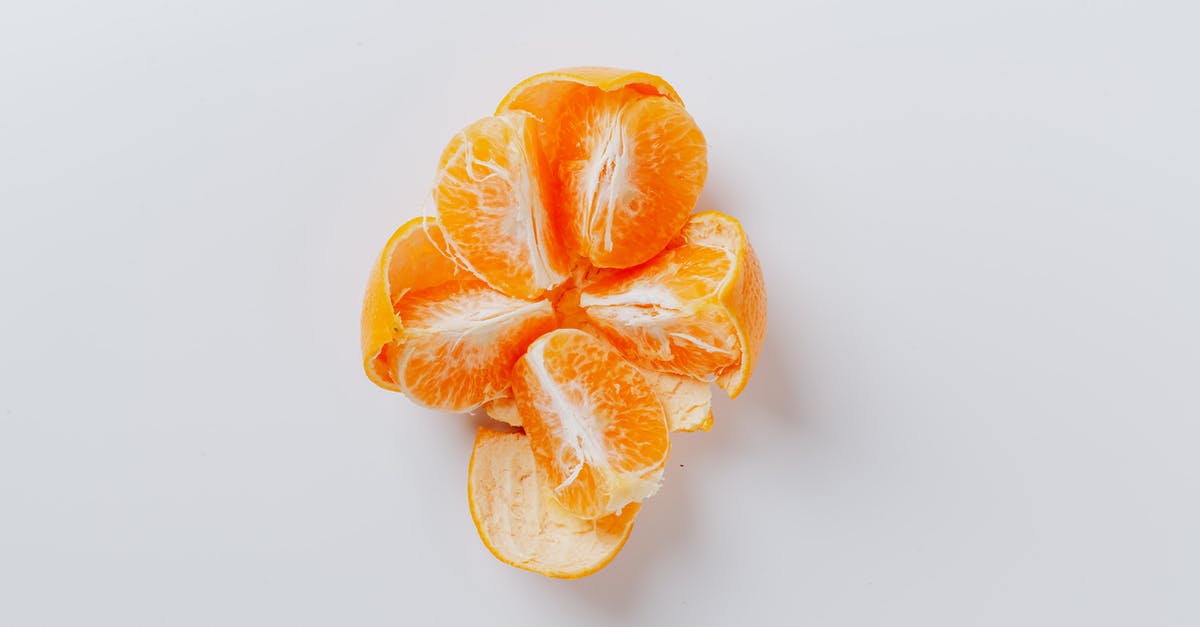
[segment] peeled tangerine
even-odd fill
[[[673,431],[707,431],[713,423],[710,382],[736,397],[746,385],[765,338],[766,304],[761,269],[739,222],[718,212],[693,213],[707,174],[707,142],[674,89],[658,76],[625,70],[589,67],[542,73],[519,83],[491,115],[469,125],[451,139],[439,162],[432,196],[436,216],[408,221],[389,239],[370,274],[362,312],[362,363],[369,380],[427,407],[462,413],[479,407],[519,432],[478,431],[470,464],[468,490],[471,513],[483,544],[502,562],[553,577],[578,578],[604,567],[624,545],[641,503],[661,486]]]

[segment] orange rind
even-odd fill
[[[659,76],[643,72],[616,68],[593,66],[580,66],[541,73],[525,79],[512,88],[501,101],[496,110],[497,114],[512,110],[523,110],[543,119],[549,118],[571,92],[583,87],[595,88],[603,92],[609,92],[627,89],[640,94],[660,96],[679,104],[684,104],[673,87]]]
[[[394,357],[399,348],[403,334],[403,323],[396,315],[395,307],[403,296],[413,290],[435,286],[463,275],[453,261],[440,252],[446,246],[435,221],[422,218],[414,218],[398,228],[385,245],[369,277],[361,317],[361,341],[365,372],[370,380],[380,386],[393,391],[401,391],[394,377],[395,366]]]
[[[558,504],[547,487],[535,478],[535,463],[528,436],[520,433],[503,433],[481,428],[477,432],[468,472],[468,500],[473,521],[483,545],[501,562],[550,577],[572,579],[586,576],[604,567],[617,555],[629,537],[639,505],[632,503],[619,512],[594,520],[586,520],[573,515]]]

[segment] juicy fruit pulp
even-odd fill
[[[368,378],[385,389],[401,391],[395,379],[395,357],[403,340],[403,322],[397,315],[396,308],[402,298],[412,290],[434,286],[466,275],[460,272],[453,261],[438,251],[445,246],[440,231],[421,218],[415,218],[398,228],[385,246],[372,270],[364,299],[361,324],[364,365]]]
[[[460,132],[444,150],[434,195],[439,218],[451,249],[475,274],[497,289],[521,298],[534,298],[562,283],[566,276],[568,260],[552,223],[549,212],[554,203],[550,185],[544,181],[548,167],[534,131],[535,120],[527,113],[512,112],[479,120]]]
[[[562,108],[556,137],[558,173],[562,187],[562,205],[567,221],[567,237],[578,253],[598,267],[626,268],[646,261],[665,246],[685,223],[696,202],[707,173],[705,138],[682,106],[662,98],[649,98],[618,91],[596,95],[582,89]]]
[[[694,215],[682,231],[662,253],[642,266],[615,273],[583,289],[579,305],[607,337],[634,361],[650,369],[715,381],[733,397],[740,393],[761,348],[767,315],[758,261],[736,220],[717,212],[706,212]]]
[[[706,141],[672,87],[656,75],[609,68],[575,68],[536,75],[513,87],[492,116],[473,122],[451,139],[440,160],[433,192],[436,217],[414,219],[400,227],[384,247],[368,281],[362,316],[362,361],[369,380],[427,407],[460,413],[479,407],[519,432],[478,431],[470,466],[467,490],[473,519],[484,545],[502,562],[554,577],[580,577],[604,567],[623,546],[641,502],[656,492],[663,478],[673,431],[706,431],[712,426],[711,382],[735,398],[744,388],[763,343],[767,317],[759,264],[738,221],[717,212],[692,213],[707,174]]]
[[[539,473],[561,505],[579,517],[591,519],[619,511],[629,503],[640,501],[657,491],[669,450],[668,425],[662,404],[642,373],[613,349],[586,332],[563,328],[536,339],[516,364],[512,379],[516,402],[524,428],[529,435]]]
[[[527,302],[496,292],[480,281],[472,279],[452,282],[414,292],[404,299],[397,308],[397,314],[406,324],[406,341],[397,359],[396,379],[402,390],[420,404],[455,411],[469,410],[505,393],[507,387],[504,382],[514,363],[532,340],[555,327],[554,313],[548,301]]]

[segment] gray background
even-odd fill
[[[1197,10],[1187,2],[818,2],[664,6],[643,0],[574,7],[551,2],[431,3],[143,2],[8,3],[0,16],[0,625],[400,625],[404,624],[1187,625],[1200,624],[1200,465],[1197,460],[1200,364],[1200,145]],[[370,262],[393,228],[419,211],[444,142],[462,125],[487,114],[512,83],[539,70],[592,62],[660,72],[676,85],[710,141],[711,176],[701,204],[739,216],[762,257],[770,298],[768,346],[743,398],[717,401],[713,431],[677,437],[664,489],[646,507],[625,550],[605,572],[576,583],[553,581],[500,565],[481,546],[468,515],[464,481],[475,419],[426,412],[367,383],[358,366],[358,305]]]

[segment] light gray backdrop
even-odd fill
[[[0,625],[15,625],[661,625],[1200,625],[1199,401],[1200,167],[1197,12],[1191,2],[990,1],[730,3],[386,2],[122,2],[15,2],[0,10]],[[739,216],[761,254],[770,296],[769,339],[756,375],[738,401],[719,400],[711,433],[678,436],[663,491],[648,503],[624,552],[599,576],[567,584],[501,566],[480,545],[467,512],[465,478],[475,420],[424,411],[367,383],[358,366],[358,304],[369,265],[392,229],[419,210],[444,142],[463,125],[488,113],[511,84],[536,71],[572,64],[613,64],[661,73],[676,85],[710,141],[710,182],[700,204]]]

